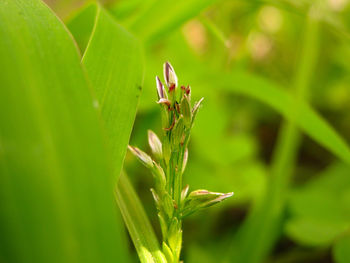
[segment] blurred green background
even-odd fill
[[[332,142],[318,125],[299,104],[308,102],[334,129],[345,141],[350,142],[350,34],[350,5],[348,0],[302,0],[298,1],[250,0],[193,1],[194,5],[187,7],[185,1],[120,0],[103,2],[119,22],[137,36],[144,45],[145,63],[144,86],[131,140],[131,144],[147,150],[147,128],[160,133],[160,115],[156,102],[155,75],[162,76],[162,63],[169,60],[174,67],[181,84],[191,84],[193,99],[206,98],[197,119],[190,144],[188,168],[183,179],[194,189],[201,188],[223,192],[235,191],[234,197],[217,206],[188,218],[184,224],[183,258],[185,262],[279,262],[350,262],[350,166],[341,160],[342,150],[332,150]],[[156,230],[160,234],[156,213],[149,189],[152,185],[151,175],[132,156],[126,155],[125,168],[136,188]],[[60,0],[45,0],[65,22],[86,1]],[[291,104],[283,105],[286,99],[278,94],[294,97]],[[171,17],[174,10],[181,11],[181,16]],[[270,87],[282,93],[270,93]],[[280,109],[287,106],[286,112]]]

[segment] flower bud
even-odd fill
[[[171,138],[171,146],[173,149],[177,149],[179,147],[183,137],[184,127],[184,121],[182,116],[180,116],[180,117],[176,122],[174,128],[172,129]]]
[[[153,161],[151,157],[144,152],[139,149],[140,148],[134,147],[129,145],[128,148],[130,151],[132,153],[137,157],[140,162],[148,168],[153,168]]]
[[[159,99],[160,100],[156,103],[161,104],[168,106],[168,108],[171,104],[171,103],[168,99],[163,98]]]
[[[180,88],[179,102],[180,100],[181,102],[181,100],[183,97],[185,93],[186,88],[183,84]]]
[[[157,89],[158,99],[167,99],[167,94],[165,90],[163,85],[158,76],[156,76],[156,81]]]
[[[185,94],[181,102],[181,112],[183,116],[184,120],[184,125],[185,123],[186,128],[190,128],[191,127],[192,115],[191,111],[191,107],[189,99]]]
[[[166,183],[166,179],[165,174],[161,166],[159,165],[155,162],[153,162],[153,166],[154,164],[152,171],[155,178],[155,182],[156,190],[160,192],[163,191],[165,191]]]
[[[165,62],[163,68],[164,74],[164,78],[166,82],[166,83],[170,90],[168,91],[171,91],[177,87],[178,83],[177,77],[173,68],[169,62]]]
[[[189,189],[189,185],[186,185],[184,189],[182,190],[181,195],[181,202],[183,202],[187,196]]]
[[[165,212],[169,219],[172,218],[173,213],[174,209],[173,199],[171,197],[166,191],[162,197],[162,204]]]
[[[189,199],[191,199],[195,201],[199,201],[200,203],[201,208],[210,206],[216,203],[220,202],[225,199],[232,196],[233,194],[233,192],[225,193],[211,192],[207,190],[198,190],[191,192],[189,195]]]
[[[194,120],[199,109],[203,100],[205,99],[203,98],[202,98],[197,102],[196,102],[192,110],[192,126],[194,121]]]
[[[174,262],[174,256],[171,250],[167,244],[163,241],[162,244],[162,250],[167,260],[167,262]]]
[[[170,143],[167,137],[163,140],[162,151],[163,149],[163,157],[167,165],[168,165],[170,160],[171,154],[171,148]]]
[[[148,131],[148,141],[153,154],[159,160],[161,160],[163,155],[162,152],[162,144],[160,140],[156,134],[153,131],[149,130]]]
[[[160,199],[158,195],[154,189],[152,187],[150,190],[152,194],[153,198],[158,209],[159,209],[161,205],[160,203]]]
[[[182,216],[184,217],[189,215],[200,209],[204,208],[209,207],[226,199],[232,196],[234,192],[227,193],[223,193],[211,192],[207,190],[197,190],[192,192],[191,192],[187,198],[185,200],[184,209],[183,207]]]
[[[168,233],[168,239],[169,245],[172,251],[175,252],[177,259],[180,252],[182,243],[182,235],[181,224],[175,216],[171,221]]]
[[[189,84],[185,90],[185,93],[189,99],[190,101],[191,97],[191,86],[190,88]]]
[[[183,174],[186,167],[188,159],[188,148],[186,148],[184,152],[183,163],[182,168],[182,172]]]
[[[159,212],[158,215],[161,229],[162,233],[162,235],[164,238],[167,237],[167,225],[166,220],[165,220],[162,212]]]

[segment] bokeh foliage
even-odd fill
[[[100,81],[108,91],[112,82],[136,87],[132,81],[140,82],[137,76],[133,79],[125,73],[132,72],[119,65],[115,65],[116,72],[106,72],[104,57],[112,65],[120,59],[137,67],[145,63],[143,90],[131,139],[132,144],[146,147],[146,129],[160,131],[160,117],[155,103],[156,95],[154,76],[161,75],[161,64],[167,60],[171,61],[180,80],[191,85],[194,98],[206,97],[193,131],[188,166],[184,179],[193,189],[200,188],[213,189],[223,192],[235,191],[235,197],[223,204],[188,219],[184,227],[184,248],[183,259],[187,262],[348,262],[350,250],[350,182],[350,153],[348,143],[350,139],[350,109],[349,64],[350,54],[349,21],[350,3],[346,0],[259,1],[201,0],[122,0],[104,2],[105,6],[110,12],[101,23],[110,21],[116,33],[110,36],[102,29],[96,53],[86,58],[87,75],[92,74],[91,84],[98,90]],[[77,110],[68,104],[68,108],[83,117],[68,130],[68,141],[59,147],[69,147],[70,155],[91,166],[84,167],[87,173],[85,182],[81,169],[77,181],[66,182],[72,189],[72,198],[78,198],[73,189],[83,180],[88,190],[87,196],[101,195],[102,190],[88,187],[97,175],[110,174],[105,159],[116,157],[121,162],[131,127],[131,117],[124,119],[126,127],[120,152],[109,154],[101,145],[97,118],[83,112],[87,107]],[[66,21],[84,55],[95,19],[77,19],[76,24],[72,23],[79,6],[84,6],[86,1],[47,0],[48,4]],[[125,167],[158,234],[159,230],[150,193],[151,177],[134,159],[127,155]],[[30,143],[29,134],[24,131],[31,119],[20,117],[20,112],[29,112],[24,103],[16,102],[24,108],[12,108],[8,101],[3,101],[1,120],[9,125],[1,127],[1,135],[22,136]],[[80,102],[85,105],[90,99],[83,99],[76,95],[87,96],[86,81],[78,65],[78,56],[61,27],[60,31],[75,59],[55,62],[68,65],[65,70],[81,77],[74,94],[74,103]],[[124,30],[133,33],[143,46],[144,62],[136,57],[123,58],[123,53],[117,46],[129,46],[129,32],[123,39]],[[110,101],[102,113],[107,132],[107,141],[119,136],[110,131],[118,125],[117,119],[107,113],[119,112]],[[2,45],[1,56],[2,81],[15,78],[10,66],[15,63]],[[109,196],[104,215],[92,216],[91,223],[113,218]],[[60,41],[51,39],[45,58],[51,61],[58,59],[48,52]],[[14,152],[25,164],[39,169],[39,165],[29,160],[25,155]],[[54,74],[41,66],[43,81]],[[65,104],[56,107],[48,103],[52,109],[47,114],[56,114]],[[4,35],[11,22],[1,24],[0,34]],[[34,66],[25,76],[30,81],[32,75],[38,75]],[[41,116],[39,128],[52,127]],[[64,115],[46,115],[65,123]],[[95,156],[101,165],[90,165],[88,160]],[[68,81],[57,80],[61,88],[69,88]],[[84,211],[77,210],[71,217],[84,217]],[[12,84],[14,89],[24,86],[19,79]],[[23,195],[16,202],[36,200]],[[102,70],[102,80],[93,77],[97,70]],[[12,227],[20,232],[20,223],[14,220]],[[132,117],[137,101],[130,105],[129,112]],[[87,137],[73,137],[83,131],[88,131]],[[14,117],[23,122],[16,122],[17,127],[10,126]],[[104,240],[110,247],[120,241]],[[61,25],[45,11],[49,21]],[[0,140],[0,153],[8,147]],[[31,229],[29,236],[37,233],[39,227]],[[22,180],[16,187],[25,187],[27,182]],[[10,133],[22,127],[21,135]],[[79,205],[87,205],[88,201],[79,199]],[[1,98],[9,97],[4,88]],[[31,217],[24,217],[26,224],[30,224]],[[122,25],[125,29],[115,28],[114,23]],[[40,20],[39,16],[32,15],[29,19]],[[23,254],[27,253],[30,249],[22,246]],[[9,187],[4,183],[1,189],[8,191]],[[17,116],[5,115],[8,110]],[[81,167],[77,165],[67,175]],[[118,223],[115,231],[122,231]],[[94,200],[95,209],[100,208]],[[36,210],[28,211],[32,216]],[[82,151],[79,143],[85,145]],[[36,207],[40,212],[44,207]]]

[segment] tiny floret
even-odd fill
[[[166,93],[163,85],[158,76],[156,76],[156,83],[157,87],[158,99],[165,99],[167,98],[167,94]]]
[[[164,78],[169,89],[170,92],[178,86],[178,80],[175,72],[172,66],[169,62],[165,62],[167,63],[164,63],[164,70],[163,68],[164,74]]]

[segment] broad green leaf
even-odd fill
[[[161,262],[166,263],[166,260],[163,254],[160,250],[158,242],[151,225],[143,208],[141,203],[126,174],[122,173],[120,177],[116,192],[117,200],[119,206],[121,210],[125,223],[127,226],[131,237],[138,253],[141,262],[144,263]]]
[[[86,34],[81,34],[78,32],[88,32],[92,27],[93,29],[83,56],[82,62],[85,67],[97,99],[94,105],[100,109],[105,129],[112,152],[112,161],[116,176],[119,176],[136,113],[136,110],[141,90],[141,86],[143,71],[143,65],[141,52],[139,44],[136,38],[115,22],[113,18],[103,8],[95,4],[91,4],[68,23],[68,27],[72,30],[74,36],[83,48],[86,40]],[[95,22],[93,27],[88,23]]]
[[[350,262],[350,236],[348,235],[343,237],[337,241],[333,248],[333,258],[334,258],[336,263],[346,263]]]
[[[92,5],[86,8],[79,14],[68,24],[70,28],[75,28],[74,32],[80,32],[79,27],[85,25],[90,21],[94,21],[86,14],[93,14],[86,9],[96,9],[96,15],[95,23],[90,40],[83,57],[83,61],[96,93],[102,117],[110,143],[114,153],[113,160],[115,171],[119,175],[132,127],[136,112],[136,109],[141,88],[142,68],[142,59],[139,46],[137,40],[130,34],[121,27],[100,6]],[[119,180],[117,191],[117,200],[125,222],[140,258],[141,262],[166,262],[159,248],[159,245],[154,233],[140,202],[128,179],[125,174]],[[79,34],[74,34],[78,42],[86,38]]]
[[[54,14],[40,0],[1,0],[0,5],[0,168],[0,261],[5,262],[53,262],[85,262],[127,262],[125,241],[117,215],[113,193],[114,182],[97,112],[92,106],[93,102],[85,76],[80,64],[78,52],[70,35]]]
[[[74,36],[75,40],[79,47],[82,54],[84,54],[86,48],[91,37],[92,31],[93,31],[96,19],[97,11],[97,5],[95,4],[89,4],[81,9],[81,10],[71,18],[67,24],[68,27],[72,35]]]

